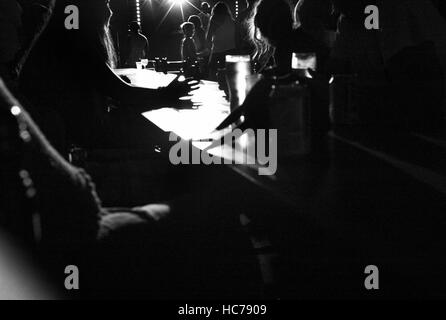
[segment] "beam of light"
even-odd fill
[[[182,18],[183,23],[185,20],[184,14],[183,7],[182,3],[180,3],[180,7]]]
[[[172,9],[175,5],[175,2],[173,2],[170,6],[168,10],[161,20],[156,29],[158,29],[167,17]]]
[[[203,13],[203,11],[194,5],[194,4],[187,0],[182,0],[191,6],[195,9],[199,11],[201,13]]]
[[[187,4],[189,5],[201,13],[203,13],[203,11],[188,0],[170,0],[171,2],[171,4],[168,10],[161,20],[157,27],[155,28],[157,29],[160,27],[167,17],[174,6],[178,4],[180,7],[181,12],[183,21],[185,21],[183,6],[183,4]]]

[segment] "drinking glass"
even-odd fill
[[[249,55],[227,55],[225,69],[226,67],[226,80],[228,87],[229,98],[231,107],[231,111],[241,105],[244,101],[246,97],[247,87],[247,76],[251,75],[251,60]]]
[[[149,61],[148,59],[141,59],[142,68],[145,69],[147,68]]]

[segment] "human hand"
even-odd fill
[[[190,96],[192,91],[199,89],[199,81],[195,80],[191,78],[186,78],[183,76],[178,76],[166,87],[162,89],[166,100],[177,100],[180,98]]]

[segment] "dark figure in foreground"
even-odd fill
[[[42,119],[41,124],[43,129],[49,136],[58,149],[66,149],[71,143],[86,148],[111,148],[138,147],[142,142],[146,146],[153,144],[148,141],[158,132],[156,128],[149,129],[147,122],[141,117],[140,112],[168,105],[184,105],[178,98],[188,94],[191,90],[191,83],[174,81],[167,87],[154,90],[134,86],[123,81],[112,71],[117,63],[109,28],[109,24],[112,13],[108,1],[68,1],[62,0],[57,2],[52,19],[31,54],[25,66],[20,80],[22,91],[36,108],[32,112],[37,112]],[[67,4],[75,4],[83,14],[80,15],[80,23],[83,27],[75,32],[65,29],[64,24],[65,15],[64,10]],[[148,139],[140,139],[141,135]]]
[[[202,189],[195,199],[189,196],[166,203],[123,209],[105,208],[101,203],[92,180],[84,170],[68,163],[53,147],[26,110],[9,92],[0,80],[0,109],[2,116],[0,129],[4,130],[3,119],[11,123],[11,135],[0,135],[2,146],[9,144],[11,140],[18,140],[8,154],[0,153],[0,163],[5,164],[6,157],[15,157],[14,168],[9,165],[6,172],[17,179],[19,169],[26,169],[27,177],[22,173],[22,187],[29,188],[24,194],[33,199],[32,207],[25,206],[16,211],[12,218],[30,232],[28,245],[32,248],[38,245],[38,257],[46,272],[60,288],[65,276],[63,272],[68,264],[74,264],[82,270],[82,290],[78,293],[70,291],[68,297],[91,298],[163,298],[208,297],[235,296],[231,289],[235,285],[245,286],[246,282],[238,280],[228,285],[231,277],[224,271],[229,269],[236,274],[257,270],[253,261],[248,269],[239,270],[239,244],[229,245],[234,239],[227,229],[228,211],[221,210],[222,200]],[[7,199],[0,197],[0,222],[9,221],[2,215],[9,214],[8,203],[17,204],[18,196]],[[4,168],[2,165],[0,180],[3,186]],[[12,184],[7,182],[5,190],[11,190]],[[225,252],[222,248],[230,248],[230,253]],[[240,211],[247,209],[239,206]],[[222,236],[226,242],[222,244]]]

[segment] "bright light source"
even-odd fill
[[[187,1],[185,0],[171,0],[172,3],[176,4],[181,5]]]
[[[11,115],[18,116],[21,112],[21,108],[17,106],[12,106],[14,107],[11,107],[10,112],[13,114]]]
[[[141,25],[141,19],[140,4],[140,0],[135,0],[136,6],[136,17],[137,23]]]

